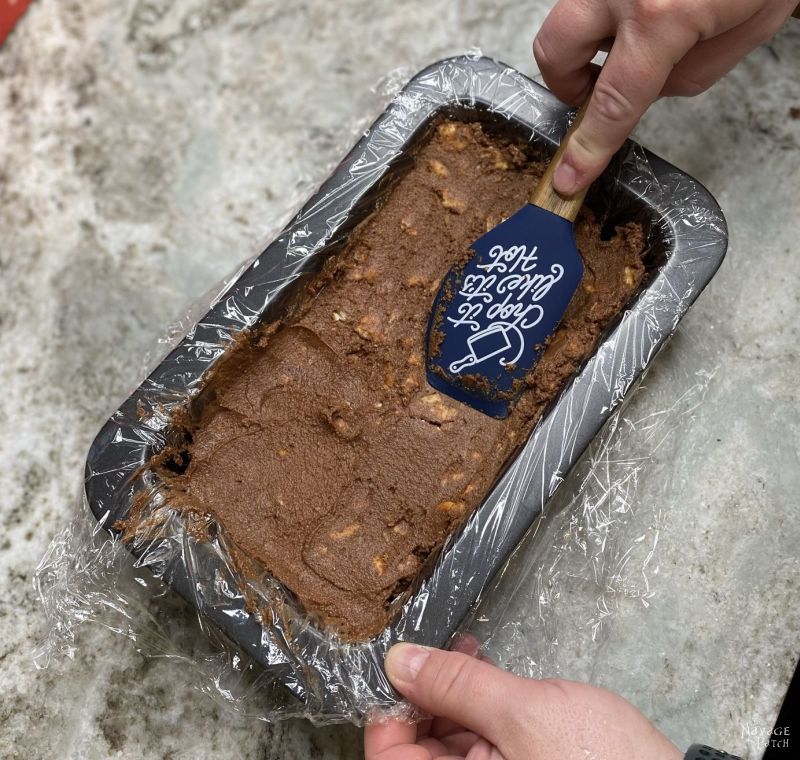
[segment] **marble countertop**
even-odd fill
[[[342,758],[360,756],[360,730],[348,726],[316,728],[301,720],[272,725],[236,715],[195,690],[181,663],[143,657],[125,640],[89,625],[81,632],[74,657],[37,672],[30,657],[45,623],[32,586],[32,574],[52,535],[73,513],[87,447],[104,419],[126,393],[165,326],[274,232],[386,100],[393,86],[429,61],[476,47],[534,75],[530,43],[550,4],[543,0],[460,0],[257,2],[253,0],[37,0],[0,52],[0,378],[0,521],[0,757]],[[638,140],[702,181],[719,200],[730,223],[731,247],[727,261],[654,368],[626,414],[642,421],[674,405],[681,416],[665,443],[636,471],[635,510],[658,517],[646,594],[596,588],[578,572],[547,604],[559,607],[546,658],[542,658],[536,540],[524,547],[517,575],[487,601],[485,619],[504,621],[503,634],[491,636],[489,654],[522,671],[539,669],[596,681],[627,695],[682,747],[697,739],[757,758],[762,753],[751,728],[771,728],[800,650],[800,591],[798,587],[800,398],[797,313],[800,290],[800,119],[790,117],[790,107],[800,107],[800,27],[797,21],[755,52],[711,92],[695,99],[659,102],[637,131]],[[566,547],[567,571],[587,560]],[[593,627],[598,601],[614,613]]]

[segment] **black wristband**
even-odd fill
[[[742,760],[740,757],[729,754],[720,750],[717,750],[705,745],[699,744],[694,744],[689,747],[684,757],[684,760]]]

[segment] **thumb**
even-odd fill
[[[386,658],[385,665],[388,676],[394,687],[409,700],[434,716],[447,718],[499,745],[513,729],[513,704],[524,699],[523,680],[488,663],[462,653],[400,643],[391,648]]]
[[[595,84],[584,118],[571,136],[553,176],[554,188],[563,195],[570,196],[585,188],[599,176],[648,108],[658,97],[674,65],[690,47],[692,39],[681,33],[665,34],[663,44],[653,41],[647,36],[634,34],[629,27],[621,26],[611,50]]]

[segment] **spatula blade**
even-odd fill
[[[535,365],[548,338],[558,326],[583,276],[583,262],[574,242],[572,222],[546,210],[528,204],[472,244],[474,255],[463,265],[454,267],[444,279],[434,301],[428,328],[426,355],[427,379],[434,388],[493,417],[504,418],[509,414],[512,403],[524,389],[525,377]]]

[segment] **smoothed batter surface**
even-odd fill
[[[637,225],[622,226],[611,240],[601,241],[599,223],[585,210],[575,225],[576,242],[585,262],[585,276],[559,328],[528,380],[528,386],[509,418],[494,420],[431,389],[424,378],[424,341],[432,298],[449,268],[468,254],[469,244],[525,203],[544,168],[526,143],[489,135],[481,125],[444,121],[418,153],[413,168],[396,185],[380,209],[355,230],[345,248],[328,262],[288,321],[265,328],[254,345],[241,347],[212,381],[211,399],[189,431],[188,466],[183,474],[165,476],[176,507],[213,515],[239,550],[260,563],[295,594],[305,609],[346,640],[365,640],[388,625],[423,564],[481,501],[508,459],[524,441],[545,408],[595,346],[602,331],[637,290],[644,275],[642,229]]]

